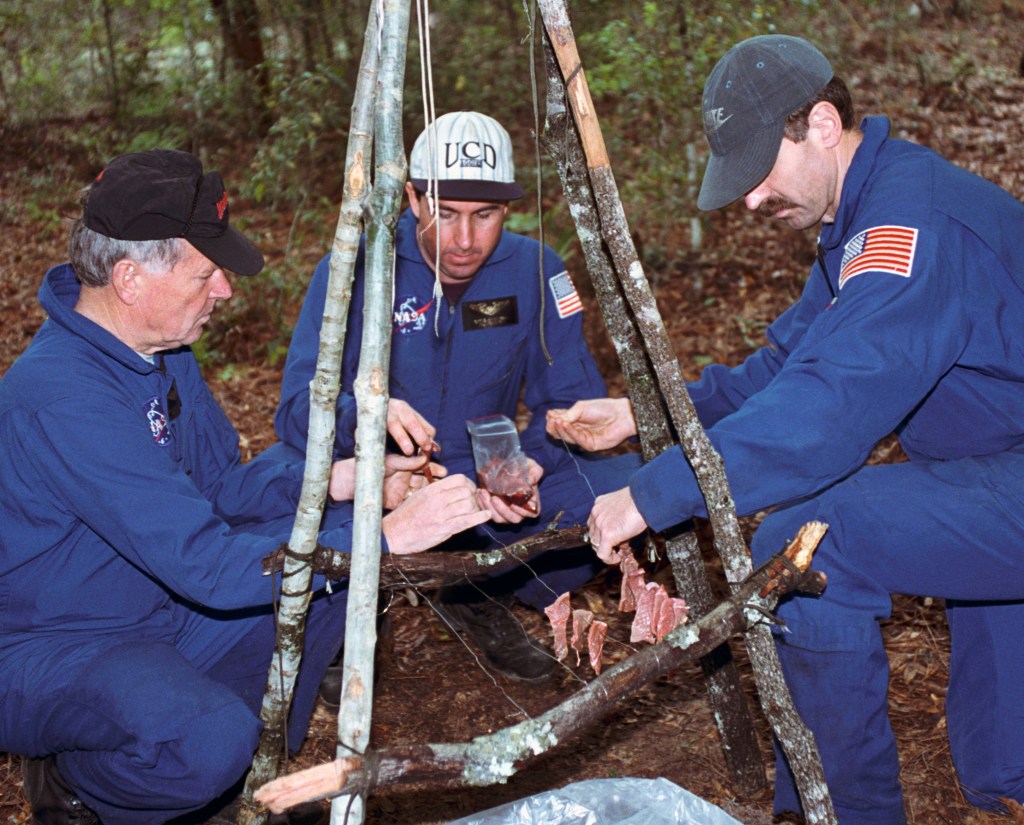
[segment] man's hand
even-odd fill
[[[483,488],[478,488],[477,497],[481,508],[492,511],[492,521],[501,524],[518,524],[526,518],[536,518],[540,512],[541,506],[538,485],[544,473],[543,468],[531,458],[527,458],[528,467],[527,474],[530,486],[531,495],[529,499],[521,505],[514,505],[507,502],[498,495],[494,494]]]
[[[431,451],[434,447],[433,438],[436,433],[436,429],[405,401],[389,398],[387,414],[387,431],[405,455],[410,456],[419,448],[425,452]]]
[[[488,521],[492,516],[491,510],[479,508],[475,485],[463,475],[454,475],[421,488],[405,499],[403,503],[382,519],[382,529],[392,553],[402,555],[420,552],[432,548],[454,535]]]
[[[355,478],[355,458],[349,458],[333,462],[331,467],[328,491],[330,498],[336,502],[349,501],[354,498]]]
[[[579,401],[568,409],[552,409],[547,412],[546,427],[548,434],[570,444],[574,444],[589,452],[602,450],[617,446],[627,439],[635,435],[637,431],[631,403],[627,398],[605,398]]]
[[[628,487],[597,497],[588,520],[588,530],[591,545],[598,557],[607,564],[617,564],[621,559],[621,548],[627,542],[644,531],[648,526],[636,507]]]
[[[447,474],[447,470],[439,464],[429,463],[426,455],[405,456],[392,453],[385,455],[385,471],[383,489],[383,509],[393,509],[399,506],[406,497],[427,484],[429,480],[424,473],[428,466],[433,478],[442,478]],[[332,464],[328,492],[333,501],[349,501],[354,499],[355,485],[355,458],[350,458],[337,461]]]
[[[383,489],[383,508],[391,511],[400,506],[404,500],[432,481],[447,476],[447,470],[441,465],[434,463],[428,463],[428,456],[424,455],[405,456],[389,452],[385,457],[385,475]],[[430,478],[426,473],[429,466]]]

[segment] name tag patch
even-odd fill
[[[516,296],[505,297],[466,303],[462,304],[462,323],[464,331],[469,331],[506,326],[515,326],[518,322],[518,306]]]

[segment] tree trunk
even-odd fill
[[[247,81],[244,88],[249,90],[247,103],[252,106],[256,114],[256,123],[262,132],[269,127],[269,102],[271,98],[271,86],[269,69],[265,61],[260,32],[261,24],[259,10],[254,0],[210,0],[211,6],[220,21],[225,53]]]
[[[380,538],[390,358],[395,229],[399,215],[407,168],[402,137],[402,97],[410,11],[409,0],[384,0],[382,7],[379,72],[373,145],[376,160],[371,215],[367,233],[365,279],[365,322],[356,387],[357,415],[355,524],[353,534],[352,573],[350,577],[338,733],[338,756],[363,754],[368,746],[372,714],[374,657],[381,546]],[[354,796],[335,799],[331,816],[333,825],[357,825],[364,820],[363,797]]]
[[[121,94],[117,64],[117,54],[115,48],[115,38],[113,30],[112,10],[110,6],[109,0],[102,0],[102,6],[104,29],[106,38],[107,58],[109,62],[110,80],[109,84],[112,112],[115,120],[119,120],[122,112]]]

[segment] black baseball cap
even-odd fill
[[[148,151],[121,155],[110,162],[99,174],[90,188],[82,220],[89,229],[111,238],[134,241],[183,238],[217,265],[240,275],[255,275],[264,267],[264,258],[257,248],[240,233],[229,225],[228,197],[218,172],[203,173],[201,161],[189,153],[171,149],[155,149]]]
[[[817,48],[802,38],[784,35],[766,35],[751,38],[734,46],[719,60],[706,81],[702,101],[704,129],[711,151],[697,203],[701,210],[714,210],[734,202],[755,187],[771,172],[782,143],[786,118],[817,95],[833,77],[832,66]]]

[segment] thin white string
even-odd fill
[[[440,239],[437,224],[437,208],[439,200],[438,181],[438,168],[439,164],[437,140],[436,117],[432,71],[432,61],[429,23],[430,15],[429,0],[417,0],[417,12],[421,70],[421,95],[423,99],[424,121],[426,130],[428,167],[427,189],[425,193],[428,211],[431,219],[424,231],[432,226],[435,228],[435,242],[434,283],[432,297],[434,304],[434,336],[439,338],[439,319],[443,293],[440,280]]]

